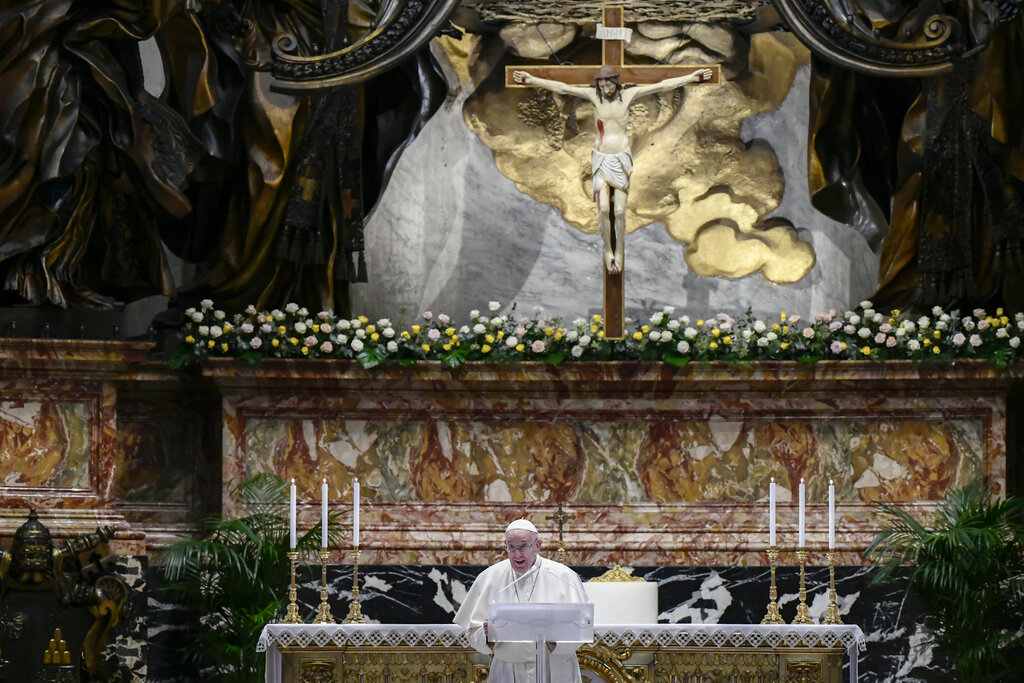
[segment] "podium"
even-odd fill
[[[592,603],[490,603],[488,620],[495,642],[530,642],[534,643],[537,683],[548,683],[548,664],[549,656],[548,643],[592,643],[594,635],[594,607]]]

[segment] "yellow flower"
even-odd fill
[[[229,347],[228,343],[222,341],[221,345],[221,349],[223,352],[227,352]]]
[[[376,329],[374,325],[370,324],[372,325],[368,325],[365,329],[367,334],[371,334],[375,332]],[[314,332],[316,331],[314,328]]]
[[[721,333],[720,329],[716,328],[714,328],[711,332],[712,336],[716,338],[718,338],[719,337]]]
[[[485,341],[489,344],[494,343],[495,339],[494,336],[489,333],[485,335]]]
[[[602,330],[598,333],[598,336],[600,339],[604,339],[605,337],[605,332],[606,331]]]
[[[301,353],[304,355],[308,355],[309,351],[309,347],[307,347],[303,346],[301,349]]]
[[[209,349],[210,347],[211,349],[215,347],[215,343],[213,339],[209,340],[207,344]]]
[[[282,325],[278,327],[278,332],[281,334],[285,334],[287,330],[286,326]]]
[[[232,328],[232,327],[229,323],[225,322],[222,326],[223,330],[225,333],[229,332]]]
[[[649,333],[651,328],[647,325],[646,324],[641,327],[641,331],[645,334]]]
[[[402,338],[407,339],[407,340],[411,338],[410,332],[406,331],[402,331],[400,335]]]
[[[932,349],[934,354],[939,354],[942,352],[941,351],[940,347],[936,345]]]
[[[780,326],[779,323],[773,323],[771,327],[772,330],[777,332],[778,331],[780,330]]]
[[[712,341],[709,345],[709,348],[713,349],[717,349],[718,348],[718,344],[716,341]]]
[[[869,346],[865,346],[860,349],[860,351],[862,354],[867,356],[871,355],[871,349]]]
[[[548,327],[544,329],[545,336],[551,337],[550,336],[554,335],[555,331],[553,327]]]
[[[277,338],[275,338],[271,340],[271,345],[276,348],[281,344]]]
[[[901,312],[900,309],[892,309],[890,313],[893,318],[898,318]]]
[[[361,315],[356,318],[361,322],[361,323],[365,325],[369,320],[369,318],[364,315]]]
[[[1001,316],[999,319],[1000,323],[1005,326],[1009,324],[1009,318],[1006,316]]]
[[[593,317],[593,321],[597,323],[603,322],[602,321],[602,316],[599,314],[594,314]]]
[[[941,331],[937,329],[933,331],[933,335],[935,339],[941,339]]]
[[[591,334],[595,334],[598,332],[598,328],[596,325],[592,325],[590,329]]]
[[[789,333],[789,329],[788,325],[783,325],[782,328],[782,332],[783,334],[787,334]]]
[[[449,336],[451,336],[455,335],[456,331],[457,330],[453,327],[449,327],[445,329],[445,333]]]
[[[185,339],[186,343],[193,344],[194,344],[196,340],[195,339],[192,335],[188,335]]]
[[[925,347],[931,346],[932,343],[930,339],[926,338],[922,342]]]
[[[515,346],[515,350],[519,352],[523,352],[525,348],[524,344],[520,343]]]
[[[460,346],[460,340],[458,336],[459,335],[453,335],[450,341],[456,346]]]
[[[371,341],[376,342],[378,341],[380,336],[378,332],[373,332],[370,336]]]
[[[563,328],[559,328],[555,333],[554,337],[556,341],[561,340],[564,336],[565,332]]]
[[[842,349],[845,351],[847,348],[847,344],[844,340],[842,343],[841,341]]]
[[[1001,307],[1000,307],[996,309],[996,315],[999,316],[1003,316],[1004,314],[1004,309]]]
[[[450,351],[451,349],[451,344],[449,343],[445,343],[447,344],[442,345],[443,350],[446,351]]]
[[[419,325],[413,325],[411,329],[413,334],[419,334],[421,330],[421,326]]]
[[[497,333],[497,339],[499,340],[503,339],[505,335],[504,332],[505,331],[499,330]]]
[[[696,324],[698,328],[703,326],[704,322],[703,319],[698,319],[696,323]]]
[[[894,325],[896,321],[895,318],[891,317],[890,317],[887,322],[891,325]]]
[[[290,337],[289,342],[294,346],[295,346],[299,344],[299,340],[295,337]]]
[[[486,354],[490,352],[492,347],[487,344],[484,344],[481,348],[482,353]]]
[[[320,330],[320,328],[319,324],[313,324],[311,329],[314,334],[318,334]]]
[[[787,313],[783,310],[780,315],[780,318],[781,322],[785,322],[787,319]]]
[[[632,335],[633,339],[637,341],[641,341],[643,338],[643,333],[639,331],[637,331]]]
[[[732,341],[730,336],[725,336],[722,341],[723,341],[723,344],[727,345],[731,345]]]
[[[425,352],[429,352],[431,349],[430,345],[426,343],[425,343],[421,345],[422,350]]]
[[[788,342],[781,342],[780,345],[780,349],[783,350],[787,349],[789,345]]]

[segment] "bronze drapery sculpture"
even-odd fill
[[[0,31],[6,47],[0,58],[0,86],[6,94],[0,109],[0,304],[110,308],[125,300],[156,294],[271,306],[293,299],[341,311],[347,309],[347,282],[366,278],[362,258],[362,219],[384,181],[388,159],[439,105],[438,80],[415,50],[391,78],[405,98],[398,102],[365,96],[359,85],[318,97],[270,92],[272,43],[286,33],[303,53],[314,54],[360,42],[359,35],[376,32],[378,3],[322,3],[306,0],[233,3],[178,0],[90,4],[54,1],[9,3],[0,13]],[[188,264],[180,293],[164,247]],[[377,153],[364,160],[362,153],[364,133]],[[144,63],[139,51],[144,42],[149,47],[150,63]],[[374,106],[392,107],[378,122]],[[410,37],[390,32],[392,42],[407,43]]]
[[[1016,71],[1024,61],[1024,20],[1018,0],[996,2],[924,2],[909,6],[905,3],[879,2],[776,0],[776,5],[801,37],[818,50],[812,74],[809,161],[810,190],[816,207],[839,220],[851,221],[870,195],[889,219],[890,230],[881,249],[878,292],[871,298],[880,307],[925,311],[936,305],[970,308],[975,306],[1024,308],[1024,177],[1024,91]],[[891,76],[912,76],[912,80],[890,81]]]

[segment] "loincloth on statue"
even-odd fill
[[[595,198],[603,187],[608,186],[625,191],[628,189],[633,166],[631,150],[627,149],[619,153],[609,154],[594,150],[592,152],[592,185]]]

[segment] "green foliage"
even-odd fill
[[[287,483],[267,472],[239,485],[234,492],[247,514],[239,519],[209,519],[201,538],[181,540],[163,549],[159,556],[168,584],[164,589],[170,599],[182,604],[191,614],[194,634],[185,654],[203,672],[204,680],[251,682],[263,679],[265,654],[255,651],[259,636],[265,624],[282,617],[288,602],[287,591],[290,582],[289,533],[287,514]],[[297,539],[299,556],[319,550],[320,528],[318,524]],[[311,572],[310,565],[299,561],[297,571]]]
[[[937,647],[951,661],[961,682],[1019,680],[1024,676],[1024,499],[991,500],[980,485],[949,491],[928,528],[896,505],[885,504],[878,506],[885,521],[864,554],[876,563],[874,582],[894,581],[921,598]]]

